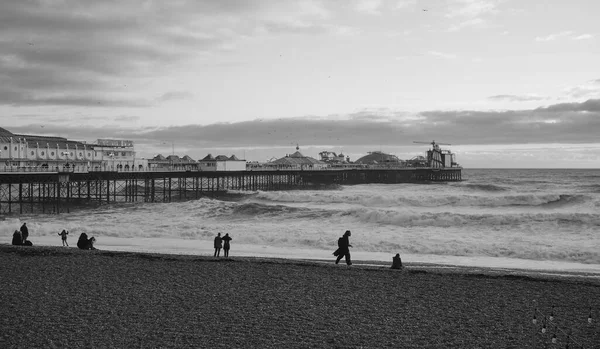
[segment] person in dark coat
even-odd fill
[[[86,233],[81,233],[77,243],[77,247],[80,249],[89,250],[94,250],[97,249],[93,246],[95,242],[96,241],[94,237],[88,238]]]
[[[223,248],[224,253],[224,257],[228,257],[229,255],[230,246],[230,242],[232,239],[227,232],[224,237],[222,239],[224,243]]]
[[[60,233],[57,234],[60,235],[62,240],[62,245],[68,247],[67,239],[68,231],[64,230]]]
[[[14,234],[13,232],[12,245],[22,245],[23,243],[23,241],[21,233],[19,230],[15,230]]]
[[[397,253],[393,258],[393,262],[391,268],[392,269],[401,269],[403,268],[401,258],[399,253]]]
[[[338,264],[340,260],[344,257],[345,257],[346,264],[349,266],[352,265],[349,249],[349,248],[353,246],[349,243],[349,237],[351,236],[351,232],[352,231],[348,230],[344,233],[344,235],[338,239],[338,250],[333,254],[338,253],[337,258],[334,264]]]
[[[222,240],[221,233],[218,233],[214,240],[214,249],[215,247],[214,257],[219,257],[222,246]]]
[[[24,222],[20,229],[21,234],[22,238],[22,242],[24,245],[26,240],[27,241],[29,235],[28,228],[25,223]]]

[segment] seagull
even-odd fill
[[[427,9],[423,9],[423,11],[427,12],[428,10]]]

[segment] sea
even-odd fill
[[[93,208],[74,210],[67,214],[54,215],[44,214],[5,217],[0,223],[0,243],[10,243],[13,231],[26,221],[34,245],[62,246],[59,232],[65,229],[69,232],[68,244],[73,248],[81,232],[97,238],[97,249],[106,250],[213,256],[214,235],[227,233],[232,237],[230,257],[244,256],[310,259],[333,263],[337,240],[346,230],[350,230],[351,255],[355,263],[391,262],[394,255],[399,253],[405,265],[417,264],[577,272],[600,276],[600,169],[464,169],[462,182],[414,184],[373,184],[341,186],[320,190],[260,191],[231,191],[222,196],[181,202],[163,203],[112,204]]]

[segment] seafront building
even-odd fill
[[[229,156],[221,155],[214,157],[210,154],[197,161],[186,155],[182,157],[174,154],[165,157],[160,154],[151,159],[137,158],[133,140],[99,139],[93,143],[69,140],[63,137],[16,134],[0,127],[0,172],[80,172],[103,171],[129,172],[208,171],[216,172],[233,171],[277,170],[297,170],[304,171],[318,170],[401,168],[423,168],[430,167],[436,169],[460,167],[453,153],[448,150],[442,150],[436,142],[431,142],[432,148],[426,152],[426,156],[417,156],[409,160],[400,160],[397,156],[377,151],[373,151],[353,162],[342,154],[329,151],[320,152],[320,160],[302,154],[298,145],[294,153],[264,163],[248,162],[233,155]]]
[[[69,140],[61,137],[15,134],[3,128],[0,128],[0,171],[29,171],[78,172],[101,171],[142,171],[147,169],[147,160],[135,158],[134,145],[132,141],[124,140],[100,139],[93,143]]]

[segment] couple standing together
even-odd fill
[[[221,233],[218,233],[214,240],[214,249],[215,247],[214,257],[219,257],[221,249],[223,249],[224,253],[224,257],[228,257],[229,255],[231,237],[230,238],[227,232],[225,236],[221,237]]]

